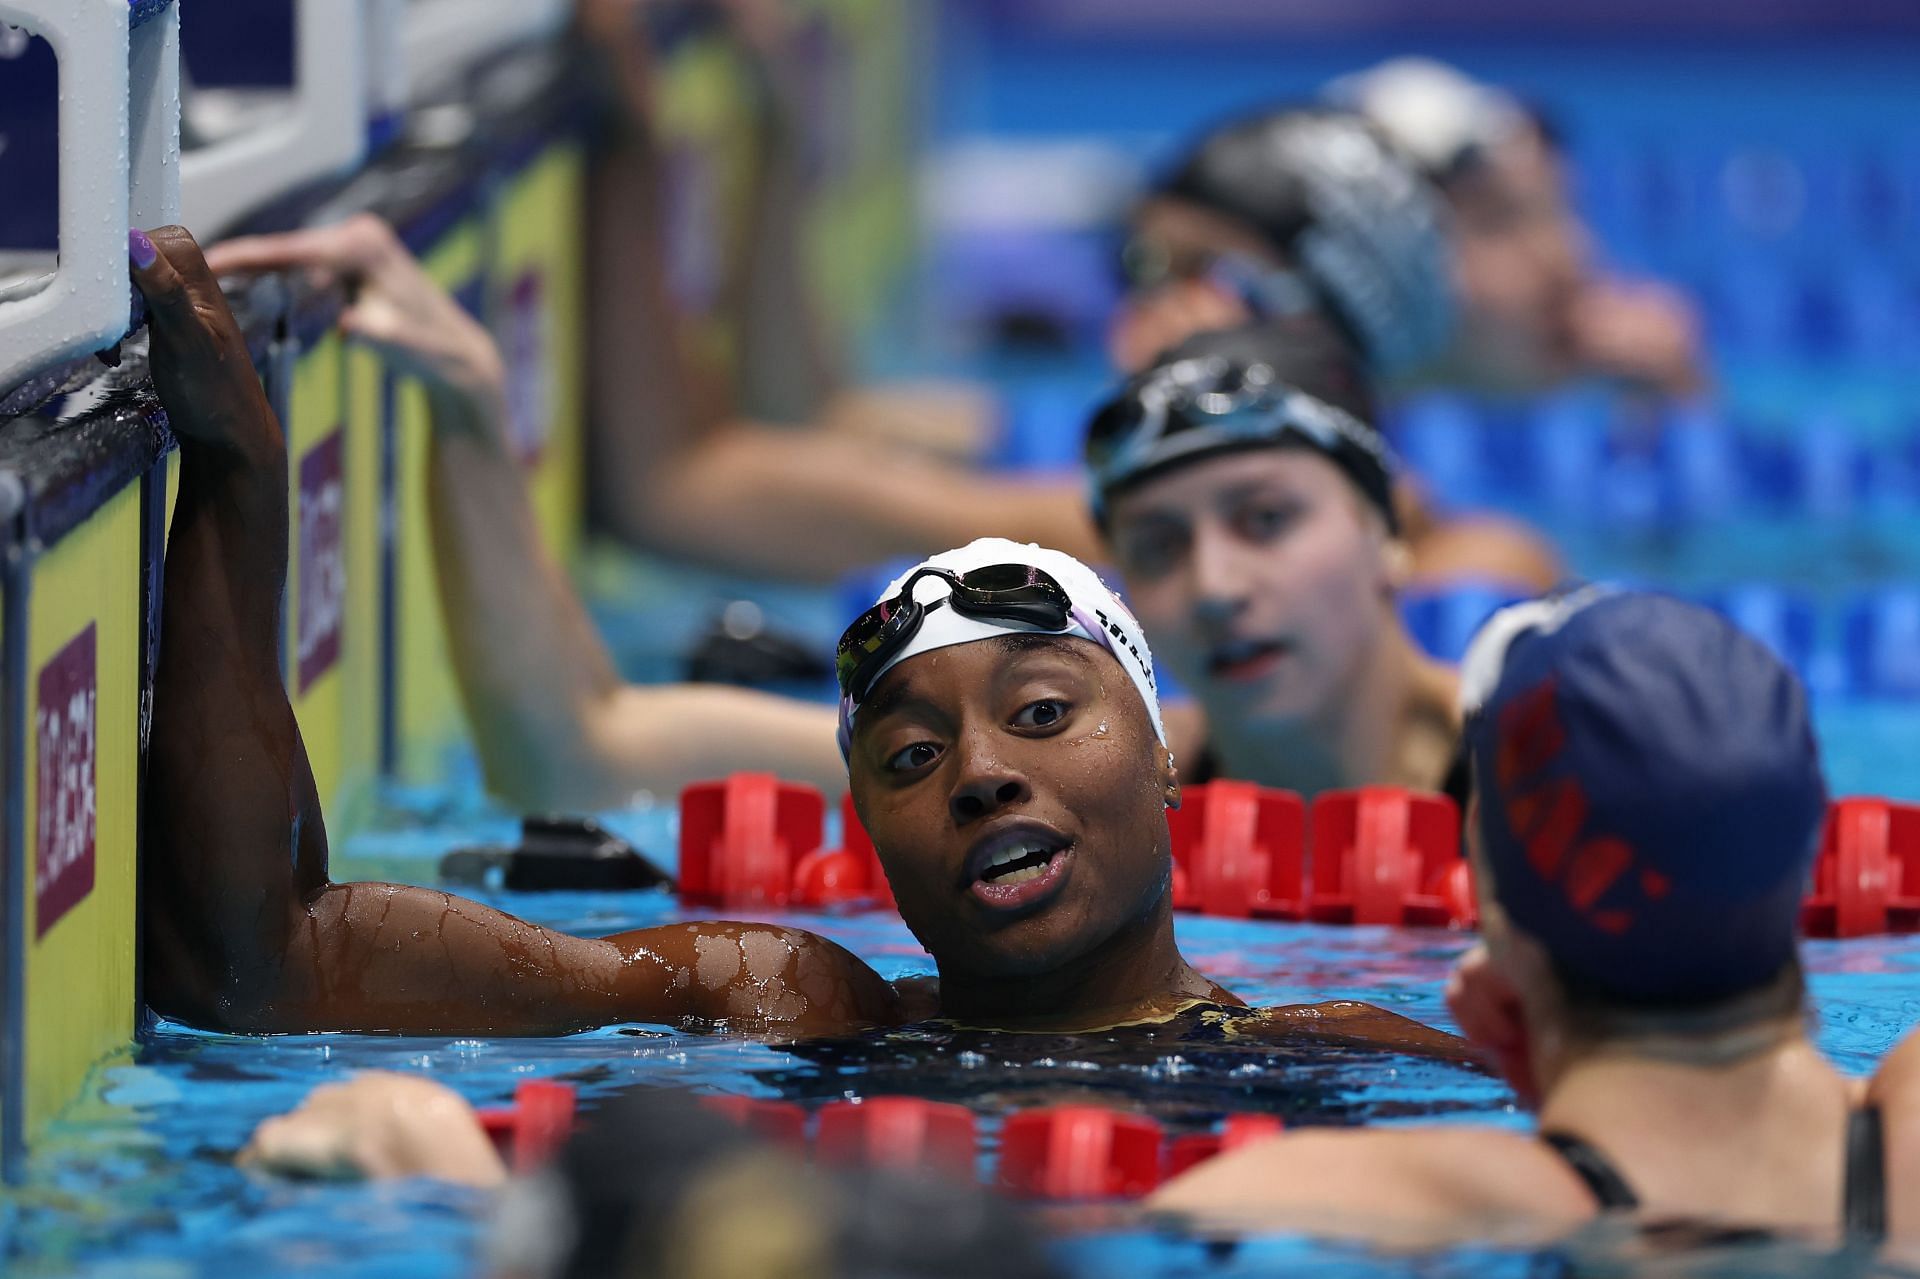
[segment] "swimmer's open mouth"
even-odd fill
[[[1040,876],[1059,850],[1034,841],[1023,841],[1020,845],[1002,851],[982,872],[979,878],[986,883],[1016,884]]]
[[[1072,846],[1071,838],[1040,823],[1021,821],[1002,828],[977,842],[967,860],[967,883],[974,896],[984,903],[999,908],[1024,907],[1048,892],[1060,876]]]
[[[1229,680],[1258,678],[1268,673],[1292,651],[1292,646],[1287,640],[1243,640],[1217,646],[1209,655],[1208,670],[1212,677]]]

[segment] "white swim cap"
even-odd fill
[[[910,640],[869,679],[869,687],[901,661],[937,649],[1017,633],[1053,633],[1074,636],[1099,644],[1113,654],[1141,697],[1159,741],[1166,741],[1154,676],[1152,655],[1140,625],[1120,599],[1088,566],[1062,552],[1000,538],[983,538],[957,549],[928,558],[890,583],[876,602],[881,604],[898,596],[908,580],[923,569],[939,569],[958,575],[989,566],[1014,563],[1039,569],[1060,585],[1071,601],[1071,624],[1063,631],[1049,632],[1015,621],[966,616],[951,606],[926,612]],[[952,592],[949,581],[928,574],[914,584],[913,599],[928,605]],[[839,740],[844,757],[849,751],[856,705],[850,696],[841,696]]]
[[[1405,56],[1332,81],[1323,92],[1326,100],[1363,115],[1428,174],[1445,177],[1469,154],[1494,148],[1526,127],[1527,115],[1520,103],[1506,92],[1476,81],[1444,63],[1425,58]]]

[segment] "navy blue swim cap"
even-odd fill
[[[1476,639],[1462,673],[1482,844],[1496,898],[1515,924],[1542,943],[1569,984],[1582,992],[1628,1004],[1699,1005],[1752,991],[1775,977],[1791,957],[1826,803],[1826,792],[1803,690],[1795,676],[1766,648],[1712,611],[1665,596],[1590,588],[1573,595],[1516,606],[1495,616]]]

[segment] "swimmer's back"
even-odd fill
[[[1489,1228],[1549,1239],[1586,1223],[1608,1209],[1580,1162],[1538,1134],[1469,1126],[1396,1129],[1319,1129],[1296,1132],[1214,1159],[1160,1191],[1151,1206],[1230,1229],[1260,1225],[1426,1246],[1483,1236]],[[1648,1105],[1617,1131],[1563,1144],[1597,1154],[1601,1172],[1625,1183],[1644,1220],[1682,1219],[1828,1235],[1883,1195],[1886,1239],[1920,1238],[1920,1035],[1895,1047],[1871,1080],[1851,1082],[1840,1095],[1809,1094],[1790,1104],[1798,1113],[1779,1123],[1751,1125],[1728,1142],[1685,1140],[1685,1119]],[[1877,1111],[1883,1155],[1873,1168],[1874,1143],[1860,1141],[1861,1119]]]
[[[1884,1057],[1874,1075],[1864,1086],[1864,1102],[1877,1107],[1881,1113],[1888,1237],[1899,1239],[1920,1238],[1920,1035],[1910,1034]]]

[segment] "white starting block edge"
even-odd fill
[[[295,67],[290,109],[266,116],[258,127],[183,154],[179,160],[184,222],[204,244],[219,238],[249,214],[306,185],[356,169],[367,155],[368,63],[365,4],[360,0],[295,0]]]
[[[128,229],[176,222],[180,215],[179,158],[178,12],[174,6],[134,28],[127,0],[0,0],[0,21],[47,40],[58,60],[60,81],[59,265],[52,279],[39,291],[0,303],[0,392],[49,366],[108,347],[126,334],[130,320],[127,244]]]

